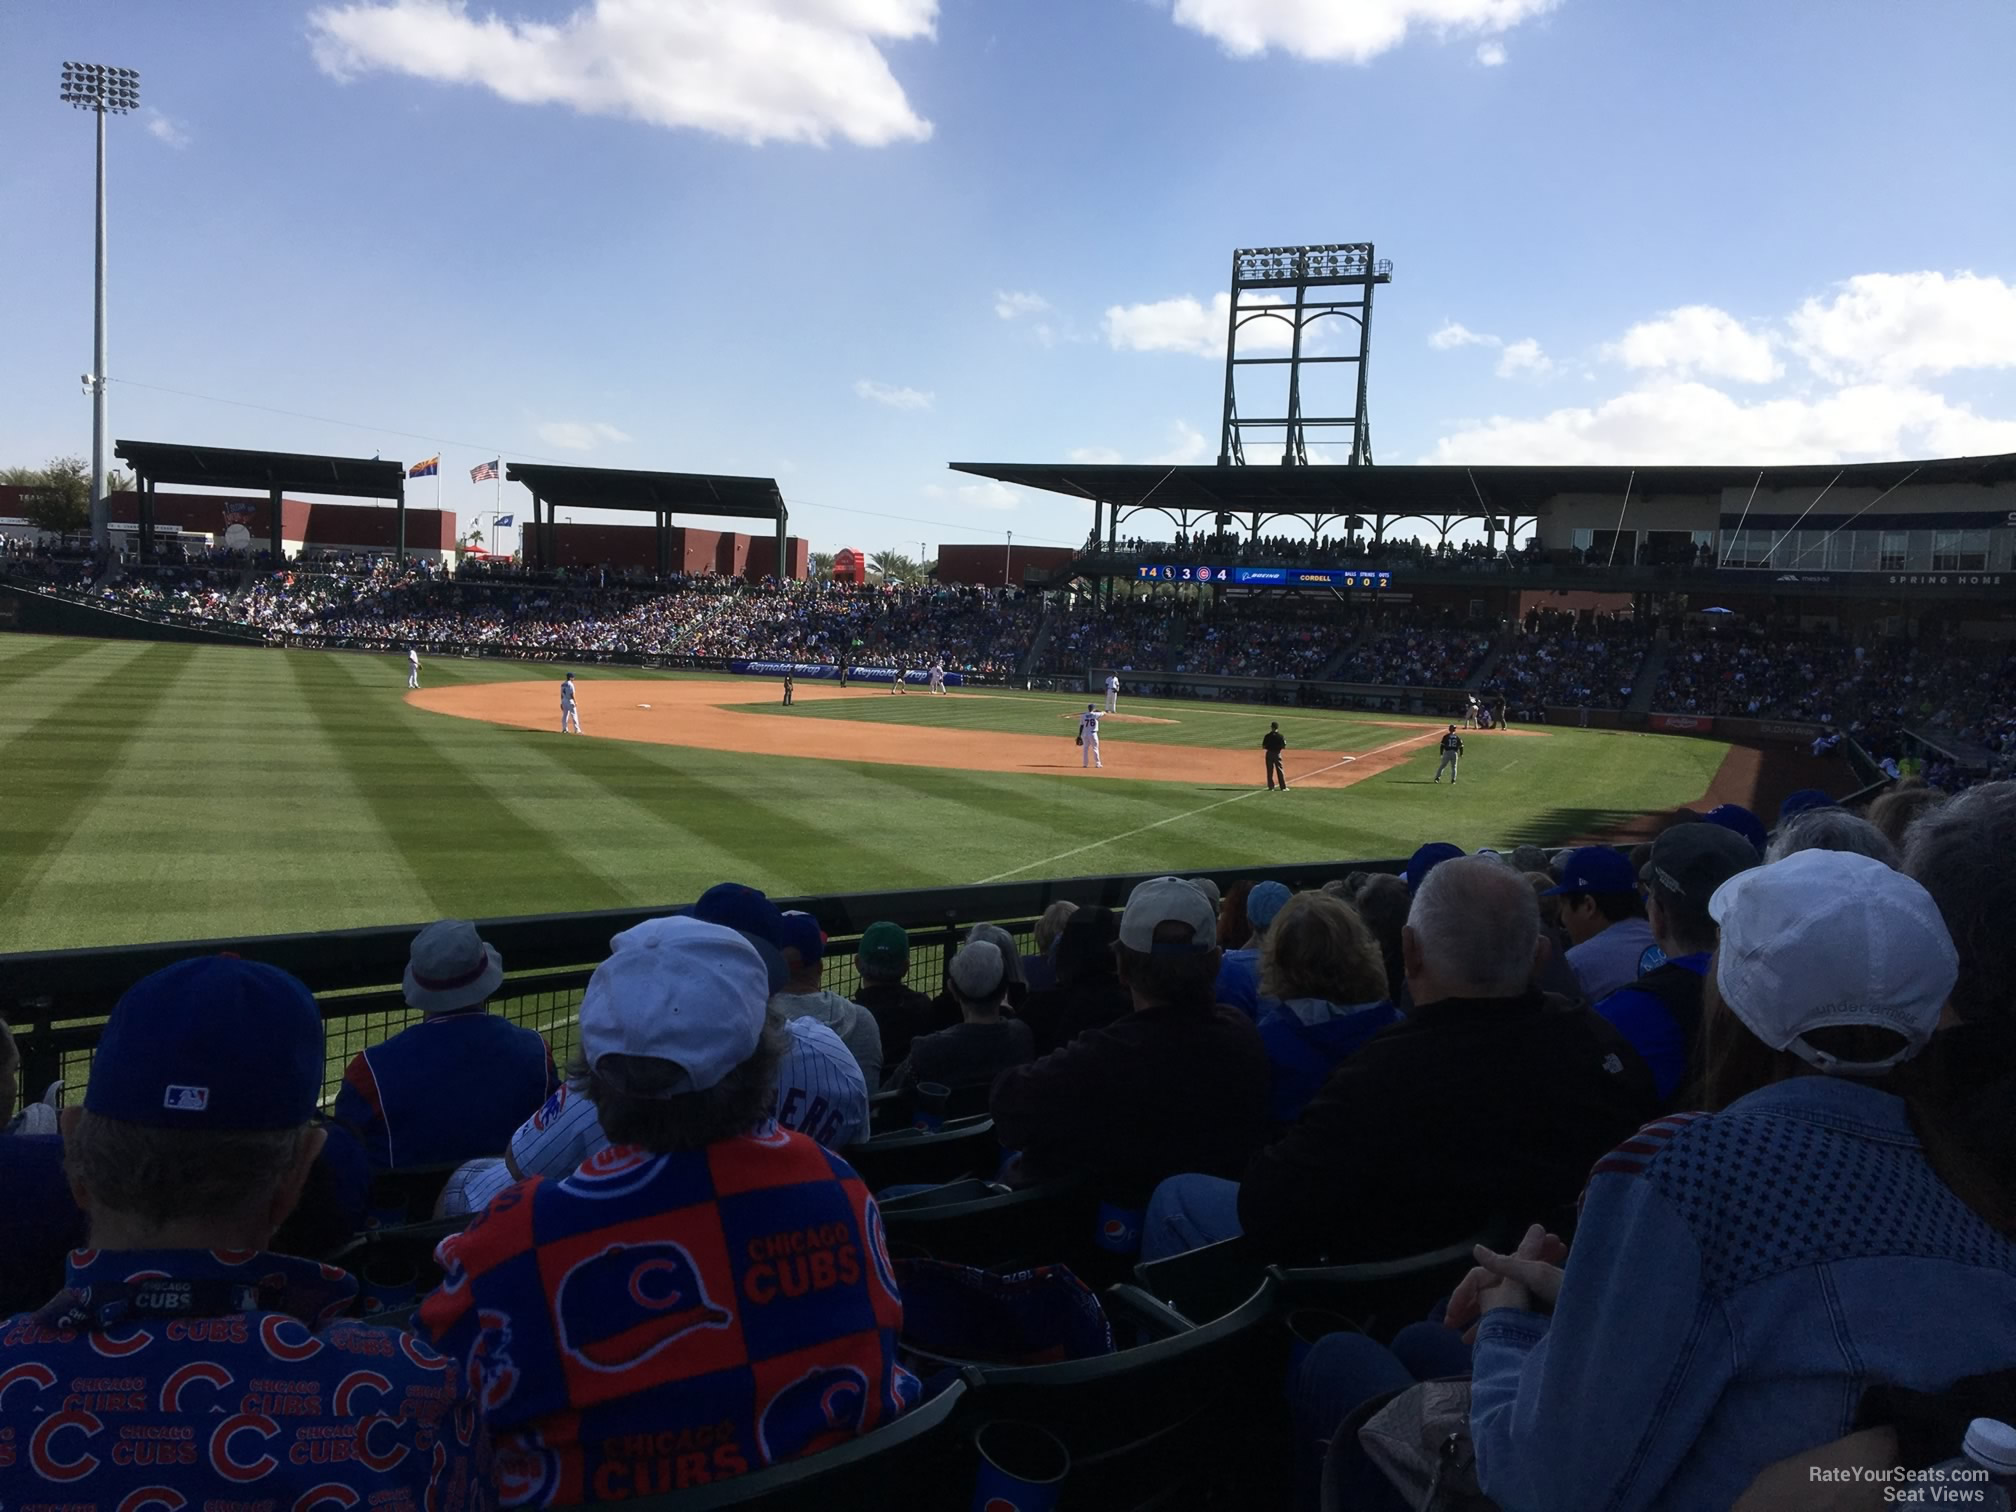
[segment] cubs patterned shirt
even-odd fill
[[[437,1252],[447,1278],[420,1308],[419,1327],[465,1367],[495,1438],[500,1498],[508,1505],[576,1504],[669,1493],[810,1454],[868,1431],[915,1404],[920,1385],[895,1359],[903,1312],[875,1201],[850,1167],[804,1135],[772,1126],[698,1150],[660,1156],[627,1146],[603,1148],[563,1180],[533,1177],[503,1191],[464,1233],[445,1239]]]
[[[79,1251],[69,1257],[67,1288],[43,1309],[0,1322],[0,1499],[10,1512],[53,1506],[69,1512],[180,1512],[233,1506],[332,1512],[355,1508],[445,1511],[492,1506],[488,1441],[456,1364],[410,1335],[341,1318],[356,1297],[357,1284],[340,1269],[264,1252]]]

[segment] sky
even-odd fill
[[[93,128],[57,96],[66,58],[139,69],[142,110],[111,121],[110,400],[114,436],[442,462],[441,501],[468,520],[498,498],[467,473],[490,458],[774,476],[813,547],[935,553],[940,542],[1080,543],[1091,508],[947,472],[949,461],[1212,462],[1218,452],[1226,291],[1234,248],[1369,240],[1396,269],[1374,304],[1369,410],[1375,462],[1780,463],[2016,452],[2016,114],[2002,107],[2016,11],[2002,0],[1907,7],[1854,0],[1702,0],[1657,6],[1601,0],[502,0],[494,7],[451,0],[16,0],[0,9],[0,258],[10,299],[0,374],[0,466],[89,452]]]

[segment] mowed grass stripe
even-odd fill
[[[171,696],[180,675],[189,669],[196,647],[158,643],[136,644],[128,655],[93,657],[93,671],[65,679],[71,691],[49,704],[41,715],[0,741],[0,758],[19,797],[7,803],[0,824],[0,853],[9,863],[0,872],[0,939],[13,939],[23,922],[39,910],[33,897],[40,882],[92,809],[110,790],[124,753],[137,741],[156,708]],[[123,893],[116,854],[103,880],[109,889]]]
[[[433,902],[435,914],[530,913],[615,906],[623,900],[600,874],[576,861],[567,842],[524,819],[485,775],[516,732],[427,714],[403,702],[403,678],[388,687],[370,664],[334,652],[305,662],[304,689],[312,684],[323,694],[308,701],[391,848],[398,852]],[[338,722],[332,710],[346,710],[351,717]]]
[[[33,680],[46,677],[79,660],[109,649],[113,642],[0,635],[0,677],[4,677],[10,697],[18,697],[26,684]],[[141,643],[129,643],[129,651],[137,652]]]

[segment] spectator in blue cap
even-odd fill
[[[1434,842],[1421,846],[1410,859],[1405,869],[1404,878],[1410,893],[1418,892],[1421,885],[1433,868],[1445,861],[1466,855],[1462,848],[1447,842]]]
[[[1560,882],[1548,895],[1561,899],[1561,923],[1572,942],[1566,957],[1587,1002],[1594,1004],[1636,979],[1657,942],[1647,918],[1637,874],[1626,854],[1611,847],[1596,846],[1570,851],[1560,871]]]
[[[357,1284],[338,1269],[265,1250],[297,1202],[327,1134],[313,1124],[326,1072],[322,1016],[299,981],[272,967],[220,956],[181,962],[140,981],[115,1006],[99,1042],[83,1104],[62,1114],[69,1186],[89,1217],[90,1247],[71,1254],[66,1288],[23,1325],[0,1328],[0,1377],[17,1383],[0,1400],[0,1437],[28,1453],[11,1474],[37,1473],[73,1505],[124,1506],[165,1482],[186,1503],[486,1506],[492,1501],[487,1450],[462,1371],[414,1338],[341,1317],[357,1298]],[[58,1411],[73,1382],[105,1378],[116,1363],[119,1387],[91,1392],[89,1410]],[[248,1391],[286,1407],[272,1415],[243,1406]],[[180,1445],[194,1452],[166,1471],[159,1453]]]
[[[1778,815],[1778,822],[1781,826],[1797,815],[1811,810],[1834,808],[1839,806],[1834,799],[1822,790],[1809,788],[1795,791],[1786,797],[1781,804]]]
[[[1256,1018],[1259,1010],[1259,960],[1269,928],[1292,894],[1285,884],[1270,880],[1256,884],[1246,896],[1245,913],[1252,932],[1245,946],[1224,951],[1216,984],[1217,1002],[1237,1008],[1250,1018]]]
[[[787,983],[773,995],[772,1006],[788,1020],[810,1018],[832,1029],[852,1054],[870,1091],[880,1089],[884,1058],[879,1026],[868,1009],[822,987],[825,935],[812,915],[793,910],[782,915],[783,930],[779,940],[787,967]]]
[[[1768,839],[1766,828],[1756,814],[1740,804],[1725,803],[1712,808],[1703,817],[1704,822],[1731,830],[1750,842],[1761,856]]]

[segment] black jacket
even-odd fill
[[[893,1069],[907,1056],[914,1038],[933,1030],[933,1006],[930,998],[898,981],[863,983],[852,1000],[868,1010],[880,1031],[884,1065]]]
[[[990,1108],[1002,1146],[1022,1152],[1030,1176],[1047,1177],[1083,1170],[1094,1174],[1112,1197],[1144,1199],[1157,1181],[1186,1171],[1236,1176],[1258,1147],[1266,1126],[1270,1063],[1253,1022],[1232,1008],[1207,1008],[1158,1007],[1131,1012],[1106,1027],[1091,1030],[1040,1060],[1003,1072],[993,1085]]]
[[[1032,992],[1017,1015],[1033,1033],[1036,1054],[1040,1056],[1069,1043],[1086,1030],[1103,1027],[1133,1011],[1132,995],[1114,972],[1061,983],[1053,989]]]
[[[1535,1220],[1557,1225],[1579,1195],[1594,1163],[1658,1112],[1650,1069],[1617,1031],[1589,1009],[1560,1007],[1532,994],[1520,999],[1448,999],[1414,1008],[1402,1022],[1379,1033],[1340,1065],[1287,1132],[1247,1167],[1238,1197],[1241,1227],[1267,1260],[1396,1258],[1450,1244],[1498,1217],[1519,1228]]]

